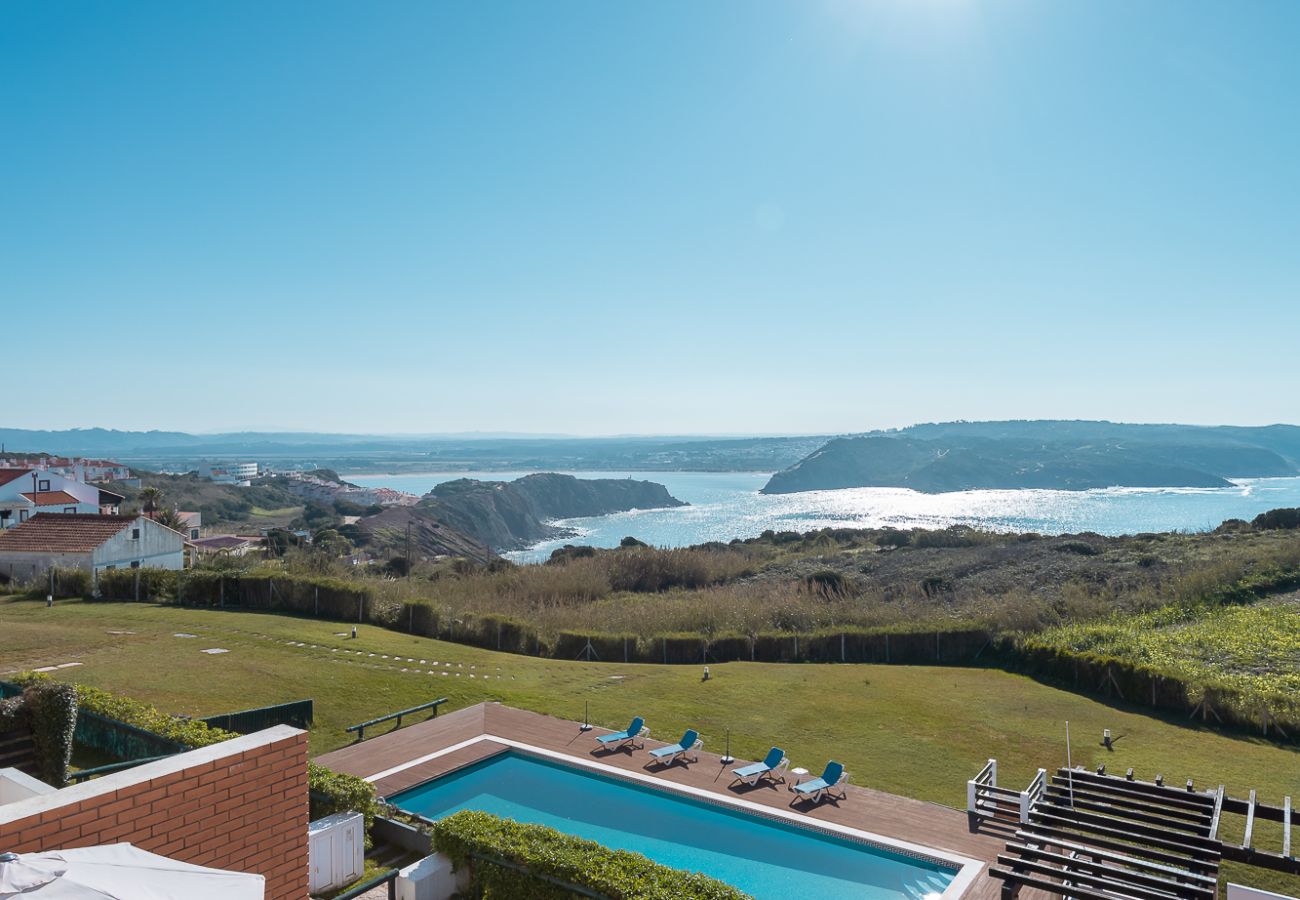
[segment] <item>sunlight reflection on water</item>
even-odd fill
[[[601,517],[566,520],[559,523],[579,531],[579,537],[547,542],[507,556],[518,561],[544,560],[554,548],[569,542],[614,547],[626,534],[658,546],[677,546],[755,536],[767,529],[805,531],[826,527],[915,527],[940,528],[961,524],[995,530],[1064,533],[1087,531],[1109,534],[1178,530],[1195,531],[1211,529],[1227,518],[1250,518],[1271,508],[1300,506],[1300,478],[1244,479],[1227,488],[1115,488],[1085,491],[1027,490],[984,490],[929,494],[894,488],[862,488],[769,496],[757,493],[770,477],[765,473],[633,472],[571,472],[579,478],[634,478],[657,481],[692,506],[663,510],[638,510]],[[354,483],[424,493],[442,481],[463,477],[508,481],[527,472],[347,476]]]

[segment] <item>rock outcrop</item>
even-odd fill
[[[566,475],[544,473],[531,475],[509,482],[483,481],[462,479],[441,484],[423,498],[416,508],[498,551],[523,548],[539,541],[570,535],[572,531],[550,524],[557,519],[596,516],[635,509],[671,508],[686,505],[670,495],[663,485],[653,482],[628,479],[580,479]]]

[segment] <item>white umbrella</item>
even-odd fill
[[[26,854],[0,853],[0,900],[179,900],[264,900],[265,879],[260,875],[232,872],[184,863],[141,850],[127,842],[105,846]]]

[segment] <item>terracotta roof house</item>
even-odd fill
[[[16,526],[0,531],[0,578],[23,580],[35,578],[51,568],[80,569],[96,574],[107,569],[145,567],[181,569],[184,563],[184,536],[143,516],[114,516],[110,515],[40,512]]]

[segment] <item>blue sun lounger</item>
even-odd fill
[[[796,784],[791,789],[799,795],[799,799],[808,799],[817,804],[826,797],[836,797],[832,792],[835,787],[840,786],[840,792],[837,799],[846,799],[846,792],[842,786],[847,782],[847,775],[841,763],[831,760],[827,765],[823,773],[820,777]]]
[[[750,786],[758,784],[762,779],[767,778],[776,783],[778,779],[776,774],[782,771],[789,765],[782,749],[778,747],[772,747],[764,760],[741,768],[734,771],[733,784],[737,781]],[[785,778],[781,774],[778,780],[784,784]]]
[[[663,765],[670,765],[678,759],[684,759],[689,752],[695,754],[694,761],[698,761],[698,752],[703,746],[703,742],[695,730],[688,729],[677,744],[667,746],[650,751],[653,762]]]
[[[631,722],[626,730],[602,736],[595,738],[601,747],[607,749],[621,749],[624,745],[629,745],[635,748],[637,740],[641,740],[644,747],[644,739],[649,733],[649,729],[644,727],[644,719],[638,715]]]

